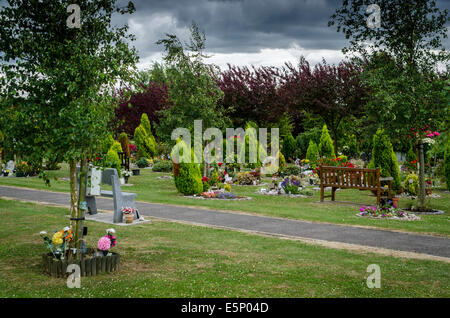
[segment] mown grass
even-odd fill
[[[206,207],[212,209],[238,211],[270,216],[320,222],[366,226],[396,230],[400,230],[446,236],[450,236],[450,218],[447,213],[450,209],[450,194],[442,190],[434,191],[442,197],[430,199],[431,207],[447,212],[442,215],[421,215],[421,221],[404,221],[372,219],[356,217],[355,215],[359,210],[358,204],[375,205],[376,199],[369,191],[347,190],[341,190],[336,193],[336,198],[339,202],[319,202],[319,192],[315,191],[314,196],[310,198],[292,198],[267,196],[255,193],[262,187],[258,186],[232,186],[233,192],[239,195],[250,196],[254,199],[247,201],[201,200],[184,197],[177,192],[171,179],[157,179],[163,175],[170,175],[165,173],[156,173],[146,169],[141,169],[141,176],[131,176],[129,182],[134,186],[124,187],[125,191],[137,193],[137,200],[157,203]],[[0,178],[0,185],[8,185],[64,192],[69,192],[69,182],[60,179],[68,176],[67,165],[63,165],[61,170],[48,172],[50,176],[58,180],[52,180],[50,188],[46,187],[43,181],[38,178]],[[413,200],[400,198],[400,206],[405,207],[411,204],[416,204]],[[349,202],[356,204],[342,203]]]
[[[118,243],[114,249],[121,254],[121,268],[119,272],[83,278],[80,289],[68,289],[65,279],[52,278],[41,273],[41,255],[46,251],[38,232],[42,230],[50,231],[57,230],[68,224],[68,209],[43,206],[0,199],[0,297],[450,297],[450,264],[445,262],[406,259],[382,256],[370,253],[360,253],[309,245],[299,242],[223,230],[159,221],[127,227],[116,227]],[[88,246],[94,246],[98,238],[104,235],[108,224],[86,221],[89,231],[86,239]],[[369,264],[379,264],[381,271],[381,289],[369,289],[366,285],[368,274],[366,270]]]

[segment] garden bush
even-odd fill
[[[315,162],[317,161],[319,157],[319,153],[317,145],[314,141],[310,140],[306,155],[306,159],[310,161],[311,162]]]
[[[171,172],[173,168],[173,165],[171,161],[165,160],[155,160],[155,162],[152,167],[152,170],[155,172]]]
[[[111,134],[108,133],[106,137],[101,141],[101,148],[102,154],[104,154],[108,152],[111,147],[114,143],[114,139]]]
[[[354,134],[350,136],[346,136],[344,140],[345,140],[344,146],[342,148],[342,153],[348,157],[356,157],[358,154],[357,140],[355,135]]]
[[[416,174],[412,173],[413,174],[408,175],[405,180],[404,183],[404,188],[405,192],[411,195],[416,196],[418,195],[418,177]]]
[[[290,165],[292,166],[287,166],[283,172],[283,175],[289,176],[291,175],[295,175],[295,176],[300,174],[300,172],[301,172],[299,167],[294,165]]]
[[[109,151],[107,152],[104,164],[105,167],[115,168],[117,171],[120,178],[121,175],[121,161],[118,155],[117,151],[115,151],[114,147],[111,147]]]
[[[156,155],[156,142],[152,134],[150,122],[148,118],[147,114],[143,113],[141,119],[141,124],[135,129],[134,136],[134,140],[137,147],[138,153],[138,158],[142,157],[151,158]]]
[[[256,182],[257,180],[257,178],[249,172],[239,172],[237,175],[236,180],[238,184],[243,185],[253,185],[255,180]]]
[[[291,133],[289,133],[284,137],[283,142],[283,146],[282,151],[286,159],[293,159],[295,155],[296,147],[297,147],[296,142]]]
[[[140,168],[144,168],[149,166],[149,163],[147,159],[148,158],[142,157],[138,160],[137,159],[136,165]]]
[[[392,186],[392,190],[397,191],[401,191],[401,184],[398,164],[396,156],[391,143],[387,135],[385,135],[383,129],[378,129],[376,133],[373,138],[373,142],[372,159],[368,167],[372,169],[378,167],[380,168],[380,175],[383,177],[393,177]]]
[[[417,165],[416,164],[417,160],[417,156],[412,146],[411,146],[407,153],[406,158],[406,165],[409,170],[414,171],[417,169]]]
[[[450,139],[449,137],[445,148],[444,161],[444,174],[446,181],[447,189],[450,190]]]
[[[278,154],[279,164],[278,173],[283,173],[284,169],[285,171],[286,165],[286,161],[284,156],[279,150]]]
[[[122,147],[120,143],[121,142],[115,141],[111,147],[110,150],[112,149],[114,151],[118,153],[121,152],[123,152]]]
[[[324,156],[328,158],[334,158],[335,156],[333,142],[329,133],[326,125],[324,125],[322,131],[321,137],[320,138],[320,142],[318,148],[320,156]]]
[[[185,195],[200,195],[203,191],[203,187],[202,178],[198,164],[196,163],[194,151],[192,149],[190,150],[191,156],[191,163],[186,163],[182,162],[178,163],[173,162],[173,173],[175,185],[178,191],[179,192]],[[183,141],[179,141],[175,146],[172,151],[171,156],[172,159],[177,157],[173,154],[178,153],[183,157],[183,151],[188,148]],[[180,159],[181,162],[181,156]]]

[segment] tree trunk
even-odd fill
[[[423,142],[424,141],[420,140],[418,145],[419,151],[419,193],[418,197],[419,199],[418,203],[418,207],[421,208],[425,207],[425,195],[426,197],[425,190],[425,171],[424,167],[425,163],[424,157]]]
[[[70,216],[71,218],[70,223],[70,227],[72,230],[73,236],[75,233],[76,223],[73,219],[77,218],[78,196],[77,182],[76,175],[76,164],[77,162],[73,159],[72,158],[69,162],[70,172],[69,170],[70,188],[70,194],[71,198],[70,209]],[[73,251],[72,249],[69,253],[69,257],[70,259],[73,255]],[[74,246],[75,238],[71,243],[72,248],[76,247]]]
[[[75,227],[77,235],[77,240],[75,240],[75,244],[77,249],[80,253],[77,253],[77,255],[81,255],[81,250],[83,237],[84,216],[87,209],[86,196],[86,192],[87,170],[87,165],[86,158],[81,159],[79,182],[80,187],[79,192],[79,198],[78,203],[77,216],[78,220],[76,222],[76,227]]]

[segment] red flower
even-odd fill
[[[211,179],[205,176],[203,177],[202,178],[202,182],[207,182]]]
[[[409,163],[413,164],[416,164],[417,162],[417,160],[414,160]]]

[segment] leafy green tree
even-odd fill
[[[106,135],[109,122],[112,117],[116,102],[111,93],[118,83],[128,81],[132,76],[138,58],[134,50],[128,46],[133,37],[128,34],[128,26],[118,27],[111,25],[112,15],[116,13],[125,14],[134,12],[134,7],[131,1],[127,7],[119,7],[116,0],[79,0],[75,2],[81,7],[81,28],[67,28],[67,1],[53,0],[8,0],[8,5],[0,8],[0,94],[6,101],[0,105],[0,114],[8,113],[8,121],[2,115],[0,125],[4,133],[8,138],[8,148],[13,149],[15,153],[34,162],[39,162],[53,154],[68,162],[70,166],[71,226],[74,234],[73,247],[80,251],[82,241],[83,215],[86,210],[85,199],[86,159],[100,150],[101,141]],[[76,164],[80,163],[80,190],[78,194],[76,182]],[[73,255],[78,258],[81,253]]]
[[[158,136],[164,141],[168,143],[173,143],[171,140],[171,134],[174,129],[182,127],[189,130],[193,137],[194,124],[194,120],[202,120],[204,128],[214,127],[220,129],[224,129],[228,120],[224,113],[223,107],[218,104],[223,96],[223,93],[215,80],[218,69],[213,65],[208,65],[204,63],[204,59],[208,57],[203,52],[205,45],[205,37],[204,33],[200,31],[197,25],[193,23],[190,29],[191,34],[190,43],[184,47],[176,35],[167,34],[165,38],[156,43],[164,46],[166,53],[164,58],[165,64],[164,68],[165,77],[164,81],[169,90],[169,100],[172,105],[170,108],[161,110],[159,114],[162,118],[156,128]],[[204,174],[206,174],[206,165],[204,165]],[[203,147],[208,143],[205,140]],[[192,52],[190,55],[186,51]]]
[[[306,159],[308,159],[311,163],[316,162],[319,158],[319,151],[316,143],[312,140],[310,140],[306,155]]]
[[[333,144],[333,140],[332,140],[327,128],[327,125],[324,125],[322,131],[321,137],[320,138],[320,142],[318,148],[319,152],[322,157],[331,158],[335,158],[335,152]]]
[[[422,128],[435,129],[441,118],[450,118],[443,92],[444,81],[436,72],[439,62],[448,63],[449,55],[442,43],[442,39],[447,37],[448,11],[438,9],[434,0],[378,0],[377,5],[382,9],[380,27],[371,28],[367,27],[367,15],[364,10],[374,1],[366,0],[344,0],[341,7],[331,17],[329,26],[336,24],[338,32],[343,31],[351,46],[344,48],[344,52],[358,52],[369,63],[363,75],[365,84],[371,92],[368,107],[370,112],[384,128],[389,128],[390,134],[406,138],[414,132],[414,139],[419,151],[419,207],[425,206],[425,181],[423,141],[426,134]]]
[[[291,133],[289,133],[284,137],[283,144],[283,148],[282,148],[285,158],[289,159],[293,159],[295,154],[296,148],[297,147],[296,142]]]

